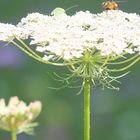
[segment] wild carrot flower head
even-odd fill
[[[9,40],[13,37],[23,39],[30,38],[30,45],[37,45],[36,50],[44,53],[45,58],[50,55],[61,57],[67,60],[75,58],[79,58],[84,55],[84,51],[88,49],[91,50],[95,49],[101,52],[101,56],[120,55],[125,52],[130,53],[135,53],[134,48],[129,47],[130,43],[139,48],[140,44],[139,38],[140,34],[140,19],[139,15],[127,13],[119,10],[108,10],[110,11],[105,11],[99,14],[93,14],[88,11],[84,12],[82,11],[78,12],[74,15],[70,16],[65,14],[50,16],[37,13],[28,14],[27,17],[21,19],[17,26],[9,24],[5,24],[1,23],[0,34],[0,40],[5,41]]]
[[[37,123],[32,123],[32,122],[39,114],[41,110],[41,103],[38,101],[31,102],[28,106],[25,102],[24,102],[18,99],[18,97],[11,97],[7,106],[4,99],[0,99],[0,128],[8,131],[12,131],[13,130],[17,132],[15,133],[19,133],[23,132],[28,133],[32,133],[33,131],[33,127],[37,125]]]
[[[32,57],[44,63],[58,65],[69,65],[70,70],[74,73],[80,77],[85,78],[89,77],[94,85],[96,85],[95,81],[99,81],[99,83],[110,88],[113,88],[110,83],[116,79],[115,77],[111,77],[109,72],[116,72],[116,66],[113,65],[126,64],[126,67],[122,66],[121,68],[117,68],[117,71],[121,71],[125,70],[131,66],[139,60],[140,44],[140,16],[134,13],[127,13],[120,10],[114,10],[104,11],[101,13],[93,14],[88,11],[80,11],[75,14],[71,16],[67,15],[65,11],[61,10],[60,14],[56,14],[56,12],[51,12],[53,13],[49,15],[45,15],[38,13],[32,13],[27,15],[27,17],[22,18],[20,22],[16,26],[10,25],[2,25],[7,27],[5,32],[4,28],[0,28],[0,40],[5,41],[10,41]],[[31,50],[31,47],[28,47],[25,43],[25,39],[29,39],[29,45],[35,48],[36,51]],[[5,33],[8,31],[8,34]],[[37,52],[39,52],[40,56]]]

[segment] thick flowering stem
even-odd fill
[[[16,131],[13,129],[11,133],[12,137],[12,140],[17,140]]]
[[[84,80],[84,140],[90,140],[90,79],[88,78]]]

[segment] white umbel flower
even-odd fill
[[[120,10],[111,10],[107,11],[97,14],[93,14],[88,11],[85,12],[81,11],[71,16],[65,14],[57,15],[50,16],[52,15],[45,15],[37,13],[28,14],[27,17],[21,19],[17,26],[9,24],[0,24],[1,28],[0,29],[0,41],[9,41],[15,38],[18,38],[22,40],[26,39],[30,39],[30,45],[36,45],[36,50],[43,53],[45,55],[50,53],[51,57],[47,57],[47,58],[52,58],[52,55],[63,58],[63,59],[70,60],[74,58],[79,58],[84,55],[85,49],[94,50],[98,50],[101,52],[101,56],[110,56],[122,55],[122,53],[126,53],[131,54],[136,52],[140,50],[140,16],[134,13],[127,13]],[[44,60],[47,59],[44,56]]]
[[[48,16],[42,15],[38,13],[29,14],[27,17],[22,19],[18,26],[22,27],[31,31],[30,37],[31,39],[30,45],[37,45],[37,51],[43,52],[45,54],[47,52],[53,53],[54,55],[63,57],[63,58],[68,60],[74,58],[80,58],[83,54],[85,49],[96,49],[101,51],[101,55],[105,56],[112,55],[120,55],[123,53],[134,53],[134,49],[127,46],[132,43],[135,46],[140,47],[140,17],[134,13],[135,14],[131,14],[118,10],[108,10],[110,11],[105,11],[99,14],[93,14],[88,11],[85,12],[81,11],[72,16],[69,16],[65,14],[61,16]]]
[[[13,38],[13,33],[16,28],[14,25],[10,24],[8,24],[0,23],[0,41],[11,41]]]

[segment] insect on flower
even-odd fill
[[[105,10],[117,10],[119,6],[119,4],[117,3],[123,2],[125,1],[115,1],[111,0],[113,1],[107,1],[102,3],[102,8]]]
[[[78,7],[78,5],[73,5],[75,6],[72,6],[68,8],[65,10],[62,8],[58,7],[54,9],[51,13],[51,16],[56,16],[64,14],[66,14],[66,10],[67,11],[73,8]]]

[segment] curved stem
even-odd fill
[[[107,64],[113,65],[117,65],[127,63],[131,61],[140,55],[138,54],[136,54],[136,55],[128,59],[118,62],[108,62]]]
[[[85,79],[84,82],[84,140],[90,140],[90,80],[89,79]]]
[[[23,44],[22,45],[26,48],[24,48],[14,41],[11,41],[11,43],[12,43],[16,46],[21,50],[34,59],[45,64],[50,64],[56,66],[68,66],[72,64],[77,64],[81,62],[82,61],[76,61],[78,62],[74,61],[76,62],[70,62],[60,63],[56,63],[44,60],[38,55],[34,52],[32,52],[34,51],[30,49],[24,42],[19,42]]]
[[[13,129],[11,133],[12,137],[12,140],[17,140],[16,131]]]
[[[29,47],[23,42],[25,41],[23,41],[19,38],[16,37],[16,38],[27,50],[35,56],[39,58],[42,58],[37,54]]]
[[[120,72],[126,70],[132,66],[133,65],[140,60],[140,57],[139,57],[136,59],[130,64],[125,67],[118,69],[105,69],[109,72]]]
[[[13,41],[11,41],[12,43],[24,52],[31,57],[36,60],[43,63],[47,64],[51,64],[57,66],[67,66],[71,64],[69,63],[56,63],[43,60],[41,57],[38,57],[31,53],[32,52],[27,52],[30,50],[25,50],[28,48],[25,49],[21,46],[15,42]]]

